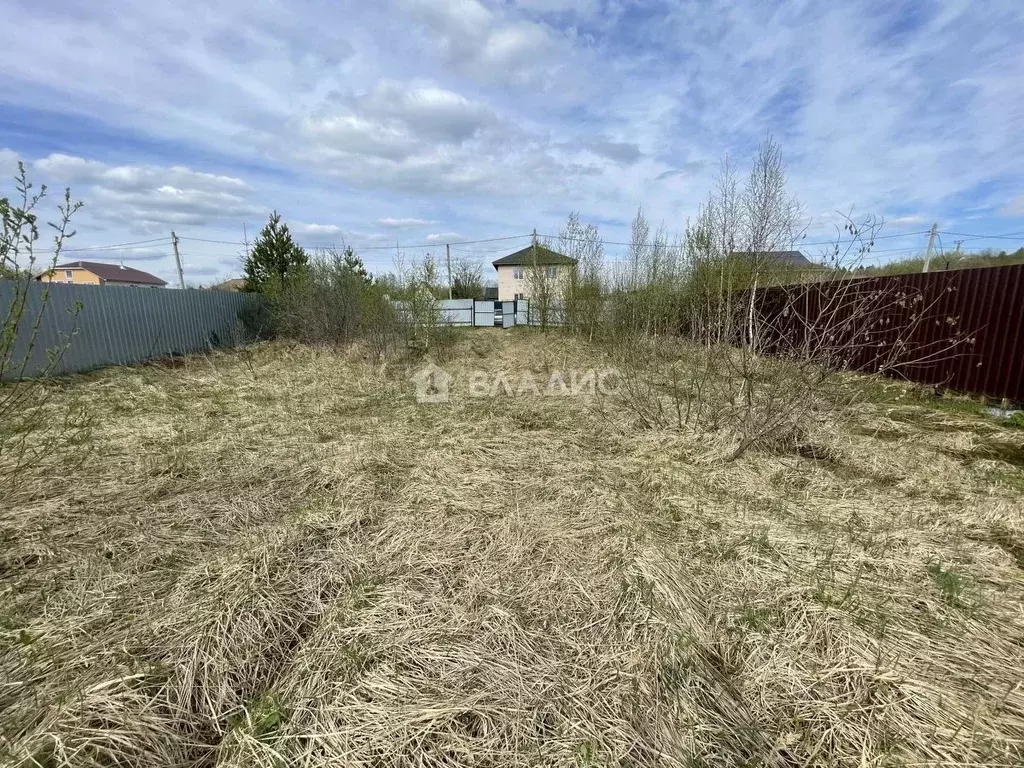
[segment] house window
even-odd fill
[[[545,271],[547,278],[552,279],[556,278],[557,272],[557,267],[547,267]]]
[[[68,270],[64,270],[64,276],[67,281],[73,281],[74,273],[73,275],[73,270],[67,269]]]
[[[524,275],[524,271],[522,267],[515,267],[513,271],[513,278],[517,280],[523,279]]]
[[[517,301],[522,300],[525,298],[523,293],[515,293],[514,298]]]

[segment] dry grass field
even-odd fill
[[[277,343],[165,365],[108,370],[52,383],[54,419],[67,398],[85,402],[96,418],[83,464],[59,461],[24,472],[0,508],[0,763],[24,766],[743,766],[1020,765],[1024,760],[1024,435],[948,401],[923,399],[899,384],[850,380],[871,395],[827,435],[827,458],[750,452],[732,463],[713,460],[715,436],[640,428],[615,398],[469,397],[463,383],[472,369],[515,372],[603,366],[602,353],[568,338],[525,331],[467,331],[442,363],[457,379],[448,404],[417,405],[403,365],[371,366],[354,350],[339,352]]]

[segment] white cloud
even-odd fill
[[[1006,216],[1017,216],[1024,217],[1024,194],[1021,194],[1010,200],[1000,209],[1000,213]]]
[[[389,229],[395,229],[418,228],[433,225],[437,221],[414,218],[400,218],[386,217],[377,220],[377,225]]]
[[[299,233],[306,234],[340,234],[342,231],[341,227],[331,224],[327,224],[305,223],[297,222],[291,225],[292,229]]]
[[[390,127],[353,115],[333,115],[306,118],[303,125],[303,132],[313,145],[352,155],[396,161],[409,157],[416,148],[416,139],[405,130],[395,126]]]
[[[632,164],[638,161],[644,156],[637,144],[626,142],[619,142],[608,140],[593,140],[586,143],[585,147],[599,156],[609,159],[617,163]]]
[[[18,161],[22,159],[16,151],[6,148],[0,147],[0,172],[5,182],[16,173]]]
[[[252,191],[250,186],[240,178],[193,171],[183,166],[162,167],[147,165],[133,165],[111,166],[101,162],[59,153],[55,153],[36,161],[33,166],[53,177],[69,183],[80,182],[97,184],[126,191],[146,190],[157,186],[173,188],[178,187],[209,190],[234,194],[245,194]]]
[[[112,166],[99,161],[62,154],[52,154],[33,163],[36,169],[61,185],[76,185],[74,197],[86,199],[88,215],[102,220],[118,222],[138,232],[179,225],[202,226],[225,220],[242,220],[246,217],[260,213],[262,209],[247,200],[252,188],[239,178],[194,171],[182,166],[162,167],[150,165],[128,165]]]
[[[301,240],[321,244],[331,243],[342,237],[344,231],[339,225],[329,224],[308,223],[297,221],[293,221],[288,223],[290,230]]]
[[[385,123],[395,121],[417,136],[444,142],[458,142],[471,138],[485,125],[497,118],[485,104],[471,101],[458,93],[435,87],[410,87],[394,81],[382,81],[356,106],[365,114],[372,116]]]
[[[422,21],[430,32],[429,39],[440,51],[445,64],[465,76],[486,83],[554,86],[553,82],[542,83],[543,78],[559,68],[555,36],[547,25],[523,18],[517,18],[490,8],[475,0],[403,0],[414,16]]]
[[[520,8],[539,13],[562,13],[569,12],[581,16],[589,16],[596,12],[599,7],[599,0],[517,0],[516,5]]]
[[[919,215],[905,215],[901,216],[889,217],[885,219],[885,226],[891,228],[905,228],[921,226],[927,223],[926,217]]]
[[[426,242],[431,243],[445,243],[454,241],[465,240],[464,236],[454,232],[445,232],[441,233],[433,233],[426,236]]]
[[[299,133],[306,141],[294,150],[299,160],[357,186],[397,189],[414,193],[519,195],[544,183],[552,190],[567,186],[586,163],[572,163],[555,142],[538,129],[523,125],[511,127],[503,123],[491,109],[451,91],[385,80],[364,96],[329,100],[300,122]],[[609,142],[604,152],[629,150]]]

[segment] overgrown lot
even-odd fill
[[[1016,765],[1024,761],[1024,454],[1020,435],[955,402],[925,399],[896,383],[850,379],[868,398],[801,450],[748,451],[735,461],[721,460],[716,435],[642,424],[619,396],[470,398],[465,385],[471,371],[538,372],[611,366],[603,351],[557,335],[481,330],[462,334],[442,364],[457,377],[449,404],[417,405],[404,364],[372,365],[360,354],[276,343],[173,365],[115,369],[50,384],[53,419],[74,398],[88,405],[96,423],[77,451],[92,451],[86,462],[56,461],[23,472],[0,514],[0,756],[11,764],[135,766],[318,765],[385,766]]]

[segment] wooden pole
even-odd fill
[[[449,289],[449,300],[452,300],[453,296],[452,295],[452,271],[451,267],[450,244],[446,244],[446,258],[448,275]]]
[[[929,273],[930,260],[933,247],[937,232],[937,223],[934,223],[931,229],[922,271],[925,273]]]
[[[179,239],[173,231],[171,232],[173,249],[179,278],[179,284],[181,289],[185,289],[185,283],[183,275],[183,271],[178,247]]]

